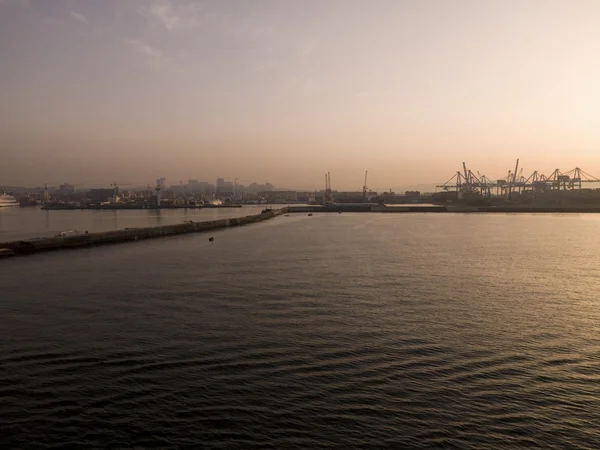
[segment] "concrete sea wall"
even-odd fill
[[[287,212],[287,207],[278,210],[268,211],[258,214],[235,218],[224,219],[202,222],[190,222],[179,224],[140,228],[128,228],[120,230],[43,238],[6,242],[0,243],[0,257],[12,256],[22,254],[29,254],[43,251],[78,248],[97,245],[130,242],[145,239],[216,230],[230,227],[241,226],[264,221],[278,216]]]

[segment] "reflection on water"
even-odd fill
[[[158,226],[158,225],[162,225],[162,218],[161,211],[163,210],[158,209],[156,210],[149,210],[148,219],[150,224]],[[185,220],[187,220],[187,210],[184,210],[183,213]]]

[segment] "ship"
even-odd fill
[[[0,197],[0,207],[18,207],[19,205],[15,197],[6,193],[3,193]]]

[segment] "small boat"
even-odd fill
[[[72,230],[64,231],[58,233],[56,236],[57,237],[76,236],[82,234],[81,232],[75,229]]]
[[[308,216],[313,216],[313,214],[311,213],[309,213]]]

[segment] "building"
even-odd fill
[[[156,187],[160,187],[159,188],[164,190],[167,187],[166,182],[166,178],[162,177],[156,180]]]
[[[274,190],[274,186],[268,182],[264,184],[251,183],[246,189],[247,193],[257,194],[261,192],[269,191],[273,191]]]
[[[69,196],[75,194],[75,185],[74,185],[66,183],[65,184],[61,184],[59,187],[59,194],[62,196]]]
[[[235,194],[234,183],[226,181],[222,178],[218,178],[216,181],[216,186],[215,197],[222,200],[234,198]]]
[[[298,199],[298,195],[297,191],[264,191],[258,193],[259,197],[264,199],[268,202],[274,203],[287,202],[296,202]]]
[[[206,199],[207,199],[211,197],[215,194],[216,190],[215,185],[211,184],[208,182],[201,181],[199,184],[200,191],[200,195]]]
[[[314,202],[314,193],[312,192],[308,192],[304,191],[306,192],[298,192],[297,195],[297,201],[306,202],[310,202],[312,199]]]
[[[115,193],[115,189],[98,188],[100,189],[92,189],[88,191],[86,195],[89,200],[93,203],[101,203],[111,201]]]
[[[197,180],[188,180],[188,191],[194,194],[199,194],[200,192],[200,182]]]
[[[355,191],[353,192],[336,192],[334,196],[335,202],[346,203],[360,203],[364,202],[364,196],[362,191]]]

